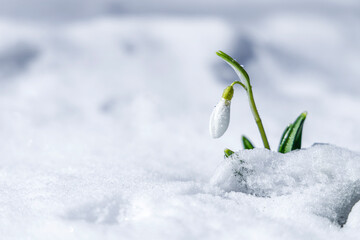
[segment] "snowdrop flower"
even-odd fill
[[[228,86],[224,91],[222,97],[220,101],[215,107],[211,115],[210,119],[209,128],[211,137],[216,138],[218,138],[222,136],[228,128],[230,119],[230,112],[231,98],[232,100],[234,89],[233,91],[233,86]]]

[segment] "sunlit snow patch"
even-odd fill
[[[341,226],[345,224],[352,208],[360,198],[360,155],[345,149],[330,145],[322,144],[316,144],[308,149],[304,149],[285,154],[274,152],[264,149],[259,149],[239,151],[221,163],[211,180],[212,184],[219,187],[225,191],[230,191],[241,192],[254,195],[260,197],[266,197],[275,198],[281,196],[289,196],[289,200],[300,206],[303,206],[304,211],[308,211],[319,216],[325,217]]]

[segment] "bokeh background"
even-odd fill
[[[1,212],[2,230],[9,239],[27,235],[39,239],[46,238],[47,234],[58,233],[60,237],[86,237],[96,239],[105,232],[109,238],[122,234],[130,238],[137,232],[161,238],[174,236],[178,239],[204,236],[215,228],[201,220],[210,216],[204,213],[190,213],[165,200],[174,196],[195,194],[206,184],[223,157],[223,148],[241,149],[240,136],[245,133],[257,147],[263,146],[249,108],[245,93],[239,87],[235,90],[230,127],[222,138],[213,141],[208,134],[208,120],[213,107],[218,101],[225,87],[238,77],[214,52],[223,50],[243,64],[251,77],[255,98],[272,148],[276,150],[282,130],[302,112],[308,111],[303,136],[303,147],[310,147],[314,142],[329,143],[355,151],[360,151],[360,67],[360,3],[355,0],[333,1],[303,1],[263,0],[244,1],[224,0],[173,1],[55,0],[0,0],[0,142],[1,164],[0,185],[3,192]],[[167,212],[154,213],[164,203]],[[188,226],[189,222],[197,224],[198,230]],[[220,230],[214,236],[224,237]]]

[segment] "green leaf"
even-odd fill
[[[285,140],[286,141],[288,136],[293,124],[289,124],[285,129],[280,140],[280,142],[278,152],[281,152],[280,148],[281,150],[281,147],[285,144]]]
[[[294,122],[287,127],[283,133],[283,134],[280,141],[278,152],[282,153],[286,153],[301,148],[302,133],[303,127],[307,114],[307,112],[304,112],[300,114],[300,115]]]
[[[254,147],[254,146],[250,141],[250,140],[243,135],[242,137],[242,141],[244,149],[253,149]]]
[[[229,157],[234,153],[232,150],[226,148],[224,151],[224,157],[228,158]]]

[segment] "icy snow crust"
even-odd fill
[[[224,160],[212,178],[211,183],[227,191],[233,191],[245,193],[260,197],[277,197],[287,195],[294,196],[293,203],[302,206],[304,211],[309,211],[317,215],[325,217],[334,222],[344,225],[351,210],[354,205],[360,198],[360,155],[344,149],[330,145],[317,144],[308,149],[304,149],[285,154],[269,151],[264,149],[244,150],[236,153],[229,158]]]

